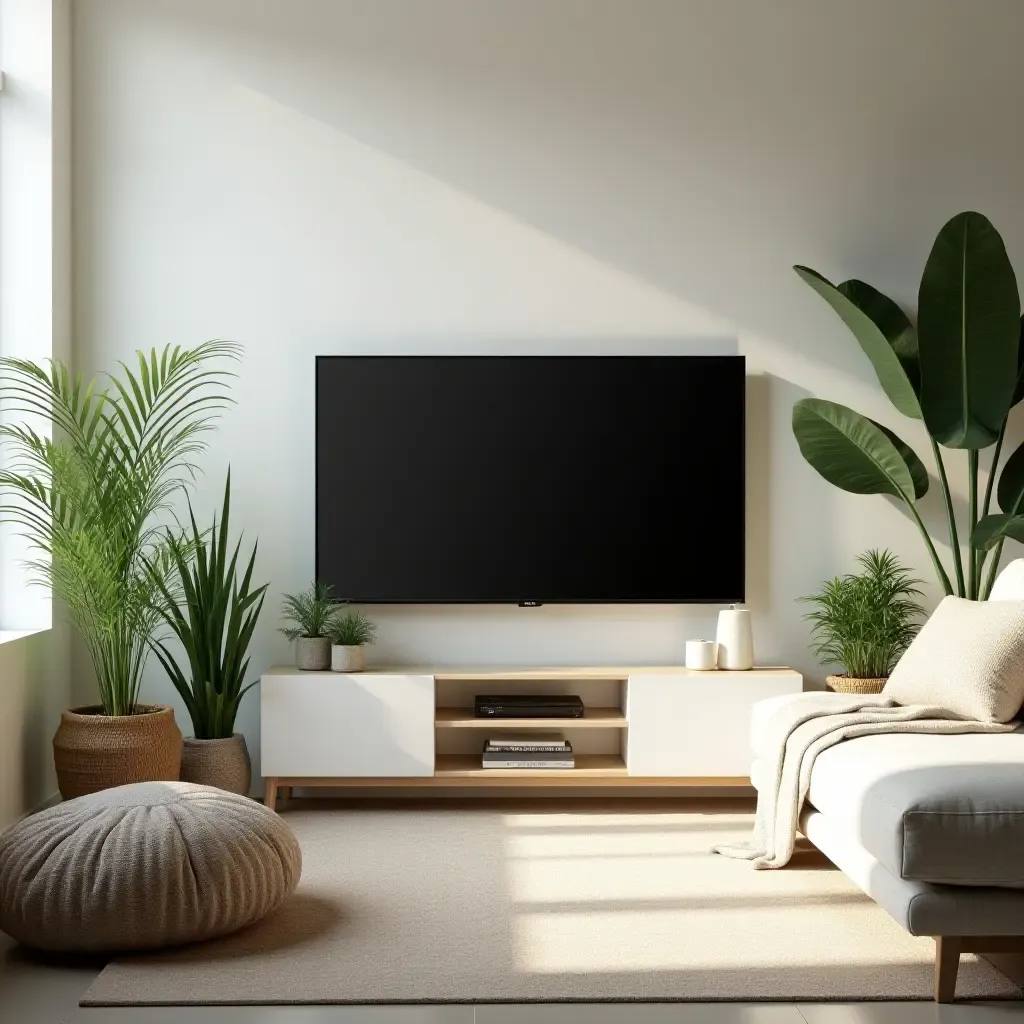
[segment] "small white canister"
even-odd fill
[[[717,669],[717,657],[716,642],[699,639],[686,641],[685,650],[685,665],[687,669],[702,671],[708,671]]]

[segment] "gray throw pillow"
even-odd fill
[[[966,718],[987,722],[1008,722],[1018,713],[1024,700],[1024,601],[977,602],[947,595],[941,602],[915,638],[892,672],[882,693],[902,705],[921,704],[938,705]]]

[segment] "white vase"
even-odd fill
[[[718,668],[729,670],[750,670],[754,663],[753,638],[750,614],[749,610],[734,605],[719,613],[716,638],[718,651]]]
[[[716,643],[705,640],[688,640],[685,645],[685,667],[690,670],[705,671],[717,669],[717,658]]]
[[[331,670],[337,672],[359,672],[364,670],[366,662],[364,648],[360,646],[331,645]]]

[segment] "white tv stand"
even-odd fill
[[[375,668],[361,673],[303,672],[291,667],[270,669],[261,679],[261,756],[267,806],[275,806],[279,791],[289,794],[292,787],[490,788],[539,786],[584,787],[728,787],[749,785],[749,718],[752,705],[763,698],[802,691],[802,675],[788,668],[698,672],[676,667],[512,668]],[[502,731],[553,730],[567,733],[576,754],[576,768],[551,770],[481,769],[480,754],[486,737]],[[480,720],[473,716],[473,698],[477,693],[579,693],[587,709],[583,719]]]

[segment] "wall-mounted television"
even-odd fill
[[[362,603],[730,603],[744,598],[744,358],[737,356],[321,356],[316,365],[316,575],[340,598]]]

